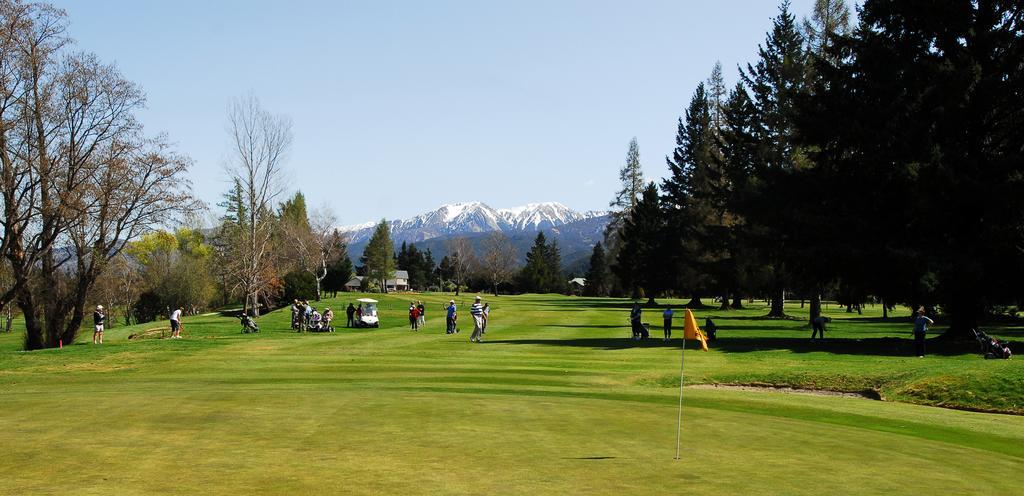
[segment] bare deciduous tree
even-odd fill
[[[73,341],[83,323],[85,299],[110,260],[118,255],[128,241],[191,206],[183,176],[190,161],[170,150],[164,138],[146,139],[134,113],[145,104],[142,92],[110,65],[102,63],[94,54],[65,51],[68,41],[63,35],[66,24],[64,13],[47,5],[0,0],[0,44],[4,44],[0,59],[0,192],[4,205],[4,226],[0,251],[10,264],[15,284],[0,300],[15,298],[25,317],[27,349],[36,349]]]
[[[482,269],[491,284],[494,296],[498,296],[498,288],[500,284],[510,281],[515,271],[517,264],[517,254],[514,246],[509,238],[501,232],[494,232],[484,240],[483,251],[483,265]]]
[[[2,236],[0,240],[0,252],[11,264],[12,283],[0,295],[0,308],[7,305],[23,291],[30,277],[39,265],[41,255],[55,242],[60,230],[41,223],[39,206],[42,180],[40,160],[46,155],[40,151],[50,134],[37,132],[39,128],[48,129],[41,123],[47,95],[52,95],[55,77],[51,68],[53,55],[68,43],[65,33],[66,20],[64,12],[46,5],[0,0],[0,92],[0,195],[3,199]],[[50,208],[63,197],[47,197]]]
[[[322,296],[321,283],[328,275],[328,266],[340,252],[343,244],[338,242],[337,226],[338,222],[337,217],[331,209],[326,205],[313,210],[309,215],[308,230],[301,226],[285,226],[286,236],[289,242],[293,244],[292,249],[299,265],[303,270],[310,273],[316,281],[316,301],[320,301]]]
[[[456,295],[460,295],[460,290],[471,270],[476,266],[477,260],[475,252],[470,242],[465,238],[453,238],[446,241],[446,246],[453,273],[453,277],[456,285]]]
[[[235,276],[235,288],[244,296],[244,311],[254,316],[259,316],[259,303],[261,296],[267,298],[273,273],[268,266],[271,260],[269,255],[274,229],[273,203],[282,192],[280,177],[283,173],[283,164],[292,142],[291,120],[283,115],[273,114],[263,108],[257,98],[251,95],[234,101],[228,107],[228,131],[232,157],[227,171],[239,187],[247,218],[240,220],[241,228],[233,250],[231,273]]]

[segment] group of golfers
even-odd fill
[[[476,296],[469,310],[474,328],[470,340],[476,343],[481,343],[486,332],[490,311],[489,303],[482,303],[481,296]],[[924,343],[928,327],[935,322],[924,314],[926,310],[922,307],[917,310],[914,325],[915,355],[922,358],[925,354]],[[426,308],[422,301],[410,302],[409,315],[411,329],[416,332],[426,324],[425,314]],[[639,303],[635,303],[630,313],[630,320],[634,339],[645,339],[648,333],[645,325],[641,323],[641,309]],[[459,334],[458,321],[458,309],[455,300],[450,300],[443,308],[446,312],[446,334]],[[93,344],[102,344],[106,315],[103,305],[97,305],[93,315],[94,327]],[[181,322],[183,307],[177,307],[170,314],[171,339],[181,339]],[[832,319],[825,316],[820,316],[812,321],[813,330],[811,340],[817,338],[824,339],[826,326]],[[664,340],[669,341],[671,337],[673,314],[672,308],[663,311],[664,331]],[[705,329],[710,339],[714,340],[716,336],[716,325],[709,317],[705,322]],[[354,307],[350,303],[348,312],[349,323],[351,327]],[[293,307],[293,326],[295,312]]]
[[[482,303],[482,298],[477,296],[470,308],[470,315],[472,319],[474,327],[470,340],[477,343],[482,342],[483,337],[486,332],[490,311],[489,303]],[[457,306],[454,300],[450,300],[444,307],[446,311],[446,334],[454,334],[459,333]]]
[[[103,339],[106,320],[106,313],[103,305],[96,305],[93,316],[94,329],[93,338],[93,344],[103,344]],[[184,308],[179,306],[170,313],[170,317],[171,339],[181,339],[181,319]]]
[[[477,296],[470,308],[470,313],[474,326],[474,330],[471,336],[471,342],[481,342],[486,331],[490,310],[489,303],[482,303],[482,298]],[[411,331],[418,331],[426,325],[426,307],[422,301],[411,301],[408,310],[409,323]],[[450,300],[443,308],[446,313],[446,334],[454,334],[459,332],[458,325],[458,310],[455,300]]]

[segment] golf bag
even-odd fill
[[[649,323],[631,322],[632,339],[637,340],[649,338]]]
[[[1008,359],[1012,357],[1012,352],[1006,342],[999,341],[998,339],[988,336],[985,332],[973,329],[973,331],[982,353],[986,359]]]
[[[259,329],[258,324],[247,314],[243,313],[239,317],[242,327],[241,333],[258,333]]]

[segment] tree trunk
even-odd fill
[[[38,318],[35,302],[28,288],[23,288],[19,294],[18,299],[18,304],[22,311],[25,322],[26,332],[24,344],[25,350],[29,351],[43,349],[45,344],[43,336],[43,331],[41,323]]]
[[[690,300],[685,306],[688,308],[700,308],[704,306],[701,300],[699,295],[693,295]]]
[[[737,294],[738,295],[734,295],[733,300],[731,306],[732,309],[741,310],[743,309],[742,297]]]
[[[654,297],[653,296],[649,296],[646,305],[648,307],[655,307],[658,305],[657,304]]]
[[[84,320],[86,297],[90,288],[92,287],[92,277],[87,276],[80,279],[77,295],[71,310],[71,315],[63,331],[60,339],[65,343],[73,343],[76,338],[79,331]]]
[[[809,316],[809,323],[812,324],[815,319],[821,315],[821,302],[820,293],[815,292],[811,297],[810,301]]]
[[[721,297],[721,303],[719,309],[721,311],[729,311],[729,291],[724,291]]]
[[[954,292],[950,302],[944,308],[950,319],[949,326],[943,337],[955,340],[973,340],[972,330],[979,328],[979,320],[984,314],[985,307],[981,299],[966,291]]]
[[[777,318],[782,318],[786,317],[784,310],[784,288],[777,288],[772,294],[770,299],[771,307],[768,317]]]
[[[883,299],[882,297],[881,302],[883,308],[883,312],[882,319],[884,320],[888,319],[888,304],[884,298]]]

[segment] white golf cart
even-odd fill
[[[357,317],[354,323],[356,328],[375,328],[379,327],[379,322],[377,310],[377,305],[378,301],[370,298],[360,298],[356,300],[361,304],[362,312],[360,316]]]

